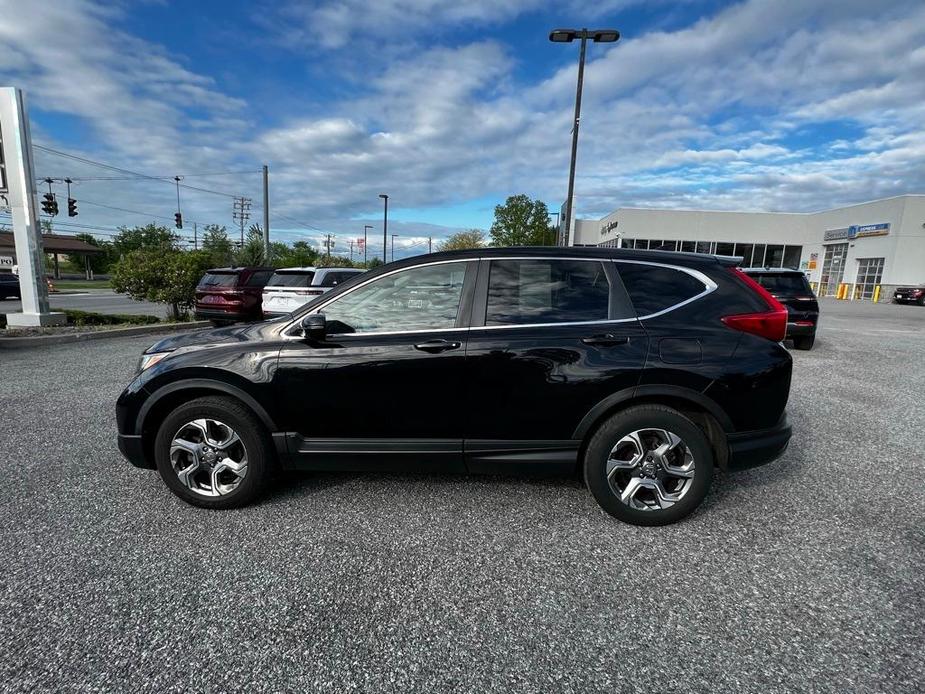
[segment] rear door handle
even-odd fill
[[[437,353],[457,349],[461,346],[461,342],[454,342],[442,339],[435,339],[415,344],[414,348],[418,350],[430,353]]]
[[[602,334],[581,338],[582,342],[587,345],[600,346],[615,346],[627,344],[629,343],[629,338],[625,336],[616,336],[612,334]]]

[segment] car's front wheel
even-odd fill
[[[713,453],[706,435],[693,421],[674,409],[658,405],[639,405],[614,414],[600,426],[589,441],[584,458],[585,481],[597,501],[604,510],[621,520],[636,525],[663,525],[679,521],[697,508],[706,496],[713,478]]]
[[[243,506],[253,500],[264,487],[273,458],[272,447],[260,422],[251,411],[232,398],[211,396],[193,400],[178,407],[166,417],[159,429],[155,442],[155,458],[159,474],[171,491],[188,503],[206,508],[225,509]]]

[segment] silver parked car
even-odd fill
[[[262,305],[264,317],[269,318],[288,314],[341,283],[365,271],[361,269],[349,268],[330,268],[297,267],[277,269],[263,290]]]

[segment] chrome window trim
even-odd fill
[[[704,291],[679,303],[670,306],[660,311],[642,316],[638,316],[638,320],[642,321],[660,316],[698,300],[710,294],[718,288],[715,282],[703,273],[695,269],[670,264],[650,261],[627,260],[621,259],[614,259],[613,262],[618,263],[627,263],[641,265],[645,265],[668,268],[677,271],[683,272],[693,277],[705,285]]]
[[[375,276],[324,302],[309,313],[317,313],[322,311],[325,306],[371,283],[400,272],[419,268],[446,264],[478,261],[480,258],[464,258],[448,260],[436,261],[412,265],[400,268]],[[431,328],[419,330],[367,332],[341,333],[336,335],[375,335],[404,334],[424,332],[438,332],[468,330],[468,328],[458,328],[454,327],[441,329]],[[284,338],[293,339],[302,339],[301,335],[291,335],[287,332],[300,321],[294,321],[284,327],[281,333]]]
[[[462,262],[505,260],[578,260],[582,261],[624,263],[662,267],[685,273],[693,277],[705,285],[704,291],[690,298],[654,313],[632,318],[561,322],[442,328],[431,328],[415,330],[377,331],[335,334],[341,337],[364,336],[385,336],[392,335],[461,332],[473,330],[507,330],[527,328],[617,324],[645,320],[658,317],[705,297],[717,289],[718,285],[706,275],[698,270],[668,263],[612,258],[601,258],[577,256],[490,256],[484,257],[444,260],[418,264],[404,267],[379,275],[357,285],[341,295],[334,297],[317,307],[312,313],[321,312],[326,305],[372,282],[399,272],[416,268]],[[282,329],[282,337],[286,339],[302,339],[301,335],[291,335],[287,332],[298,323],[294,321]]]

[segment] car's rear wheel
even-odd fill
[[[815,335],[796,337],[793,340],[795,349],[802,350],[811,350],[814,344]]]
[[[674,409],[658,405],[639,405],[614,414],[600,426],[589,441],[584,458],[585,482],[603,509],[620,520],[636,525],[663,525],[679,521],[697,508],[706,496],[713,478],[713,453],[706,435],[693,421]]]
[[[245,505],[254,499],[264,487],[273,453],[267,436],[259,420],[235,399],[209,396],[197,399],[179,406],[165,418],[159,429],[155,442],[155,457],[158,471],[167,486],[178,496],[190,504],[213,509],[227,509]]]

